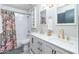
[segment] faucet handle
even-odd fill
[[[58,37],[64,39],[64,29],[60,29],[59,32],[59,33]]]

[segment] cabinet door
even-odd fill
[[[38,45],[39,46],[41,50],[41,54],[54,54],[55,52],[54,48],[51,47],[49,43],[40,39],[41,40],[37,42],[39,42]]]
[[[50,8],[48,8],[46,13],[47,17],[45,18],[47,18],[47,22],[48,28],[49,30],[53,30],[53,26],[54,22],[52,19],[57,19],[57,15],[56,8],[54,7]]]
[[[55,50],[56,52],[56,54],[64,54],[62,52]]]
[[[52,44],[53,45],[49,45],[53,48],[54,48],[54,54],[69,54],[69,52],[59,47]]]
[[[56,47],[55,50],[56,50],[56,54],[71,54],[69,52],[63,49]]]
[[[49,43],[45,41],[44,43],[45,45],[44,44],[45,48],[45,53],[47,54],[51,53],[49,54],[69,54],[69,52],[61,48]]]
[[[31,38],[30,45],[31,51],[36,54],[39,54],[40,53],[38,49],[36,48],[38,47],[37,43],[38,39],[36,37],[32,36]]]
[[[44,53],[47,54],[52,54],[52,48],[50,46],[44,45],[45,50]]]
[[[45,51],[44,44],[43,40],[42,40],[38,38],[38,40],[37,45],[38,45],[37,49],[39,50],[40,54],[44,54],[44,49]]]

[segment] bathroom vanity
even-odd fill
[[[31,53],[38,54],[77,54],[78,52],[78,43],[77,39],[73,38],[70,38],[70,40],[67,40],[58,38],[58,35],[56,34],[52,34],[52,36],[49,36],[45,34],[35,33],[31,33],[30,38],[31,38],[30,43],[30,48],[32,49],[29,49],[33,52]]]

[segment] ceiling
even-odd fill
[[[34,7],[35,6],[37,5],[35,4],[3,4],[3,5],[15,8],[23,10],[25,10],[25,11]],[[54,4],[54,6],[60,6],[64,4],[62,4]],[[46,5],[46,4],[45,3],[45,5]]]
[[[36,5],[34,4],[5,4],[3,5],[7,6],[19,9],[23,10],[27,10],[32,8]]]

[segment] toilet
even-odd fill
[[[30,39],[25,39],[27,40],[19,40],[17,44],[18,47],[23,46],[23,53],[29,53],[29,49]]]

